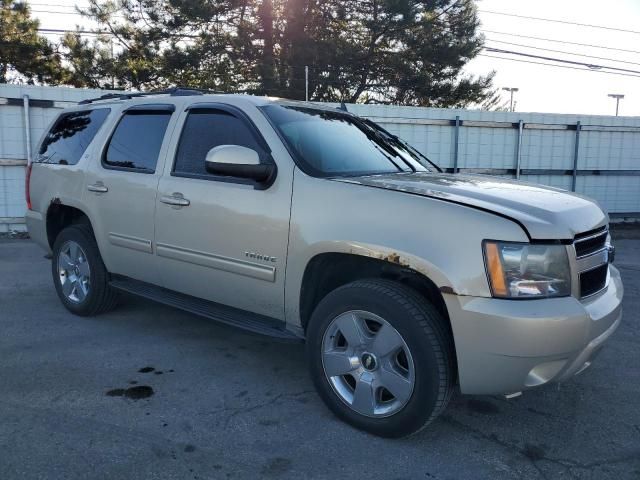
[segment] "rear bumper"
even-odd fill
[[[46,220],[40,212],[28,209],[25,215],[25,219],[30,238],[49,253],[52,253],[48,242],[46,227]]]
[[[520,301],[444,294],[452,325],[457,355],[460,385],[462,393],[475,394],[508,394],[552,382],[566,380],[588,367],[606,341],[621,323],[623,288],[618,270],[610,265],[610,280],[606,289],[594,297],[584,301],[571,297],[553,299]]]

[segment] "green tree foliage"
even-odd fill
[[[366,102],[445,107],[460,107],[484,102],[491,94],[492,73],[479,77],[464,75],[463,66],[481,51],[483,39],[478,32],[479,25],[474,0],[90,0],[90,5],[83,13],[99,23],[105,35],[90,43],[70,34],[65,40],[70,68],[76,73],[73,78],[90,86],[109,86],[113,77],[117,87],[147,89],[173,85],[182,85],[215,90],[245,92],[301,99],[305,98],[305,66],[309,67],[310,99],[326,101]]]
[[[115,84],[115,73],[119,65],[112,56],[110,49],[104,48],[104,44],[110,46],[110,37],[106,36],[91,41],[76,33],[67,33],[63,39],[62,45],[64,46],[63,52],[66,66],[71,70],[67,78],[67,83],[71,86],[97,88],[112,88]]]
[[[62,57],[47,39],[39,35],[37,31],[39,23],[30,17],[30,10],[26,3],[12,0],[0,0],[0,83],[16,82],[57,84],[65,81],[67,73],[62,66]]]

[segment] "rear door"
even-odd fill
[[[109,271],[156,284],[160,283],[153,249],[154,231],[154,214],[157,189],[169,137],[166,133],[172,124],[173,105],[143,105],[134,106],[124,111],[110,135],[98,159],[92,165],[85,178],[85,200],[103,258]]]
[[[240,145],[257,151],[262,162],[275,162],[269,145],[253,121],[262,122],[260,129],[270,129],[266,134],[276,136],[265,119],[256,109],[253,118],[241,110],[226,104],[203,104],[193,106],[183,113],[180,123],[182,127],[169,158],[159,185],[156,212],[156,233],[157,253],[164,285],[170,289],[245,310],[284,320],[284,277],[286,262],[293,169],[293,165],[278,165],[278,174],[273,184],[262,190],[251,181],[208,174],[205,168],[205,158],[208,150],[221,145]],[[276,148],[284,148],[273,139],[269,139]]]

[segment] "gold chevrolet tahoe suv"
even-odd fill
[[[446,174],[404,141],[370,121],[333,107],[243,95],[213,95],[175,88],[163,93],[107,95],[62,112],[42,139],[27,172],[27,223],[32,238],[52,255],[53,283],[64,306],[77,315],[95,315],[115,307],[119,291],[137,294],[250,331],[292,341],[305,341],[310,372],[320,396],[334,413],[352,425],[382,436],[396,437],[418,432],[444,410],[455,387],[465,394],[515,394],[532,387],[567,379],[588,367],[601,347],[620,324],[623,289],[618,270],[613,266],[607,215],[590,199],[553,188],[481,175]]]

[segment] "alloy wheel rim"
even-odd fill
[[[67,241],[61,247],[57,262],[58,266],[58,271],[61,288],[64,295],[68,300],[74,303],[82,303],[86,298],[90,291],[90,267],[85,253],[78,243],[73,241]]]
[[[334,318],[324,333],[322,345],[322,360],[324,373],[334,391],[342,401],[358,413],[370,417],[387,417],[398,413],[409,401],[413,392],[415,381],[415,366],[410,350],[400,333],[387,321],[371,312],[361,311],[348,311]]]

